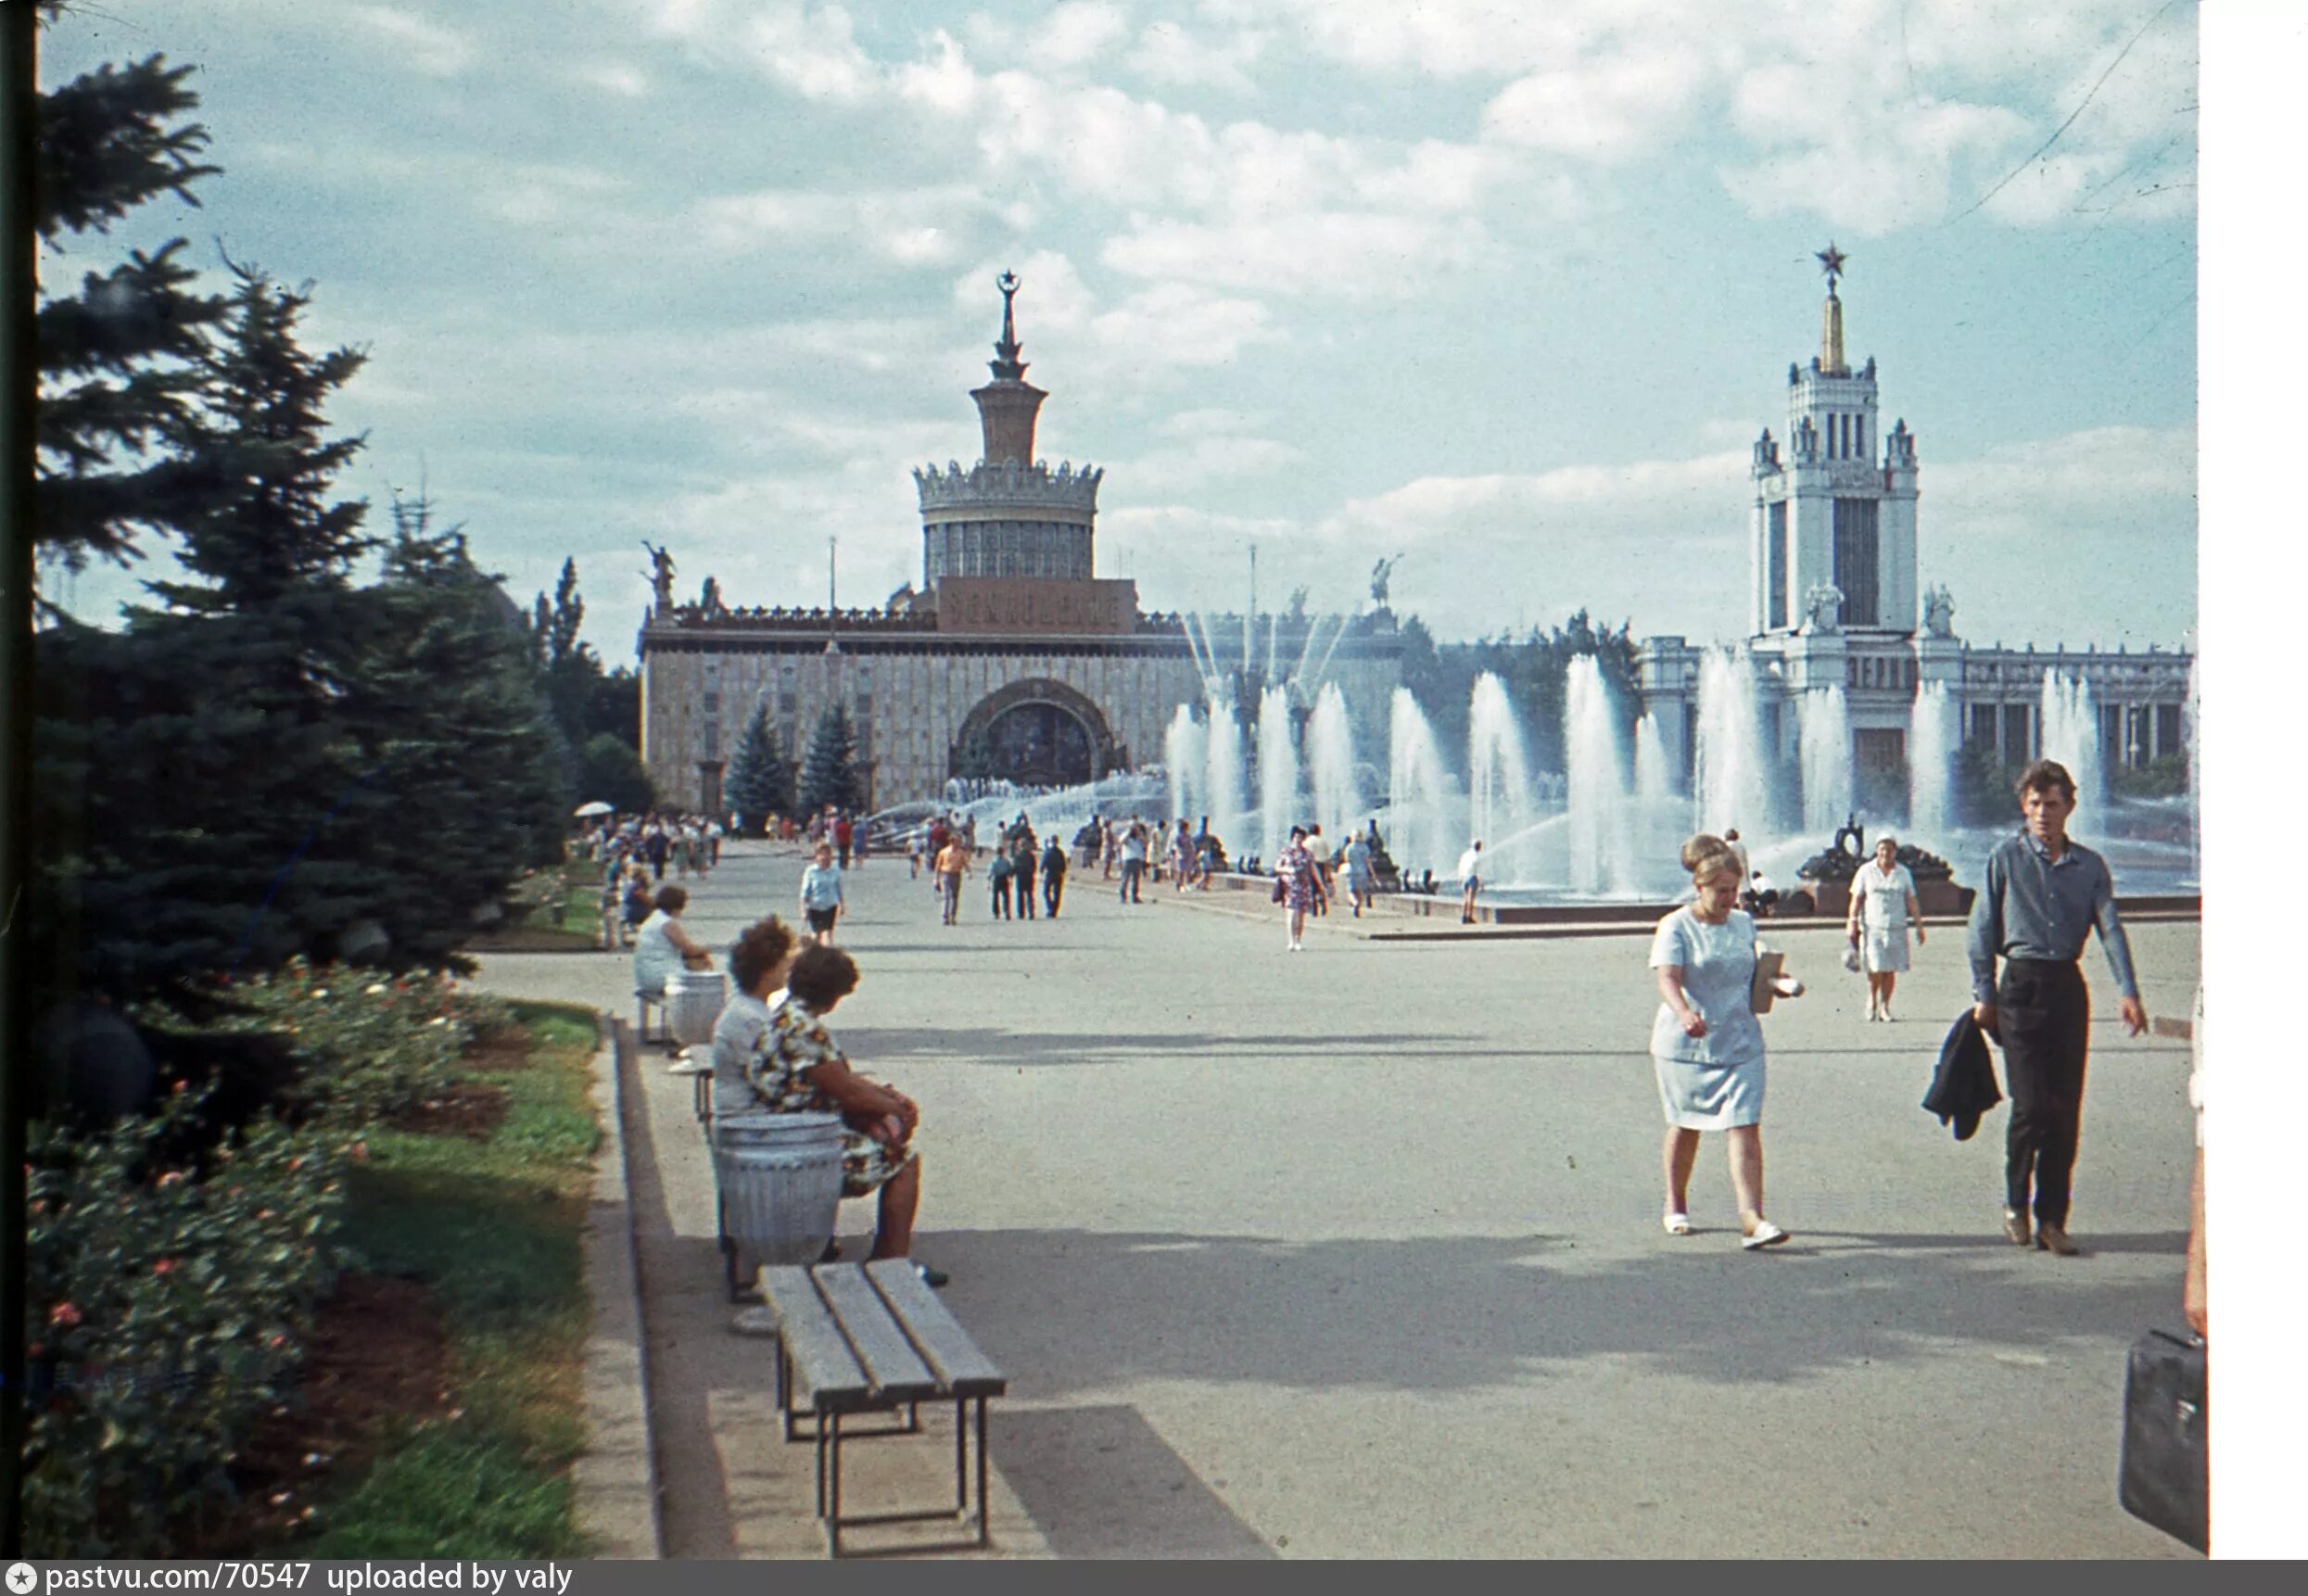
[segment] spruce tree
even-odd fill
[[[359,443],[325,436],[325,401],[359,364],[349,351],[314,358],[297,346],[294,324],[306,300],[243,270],[232,315],[217,343],[201,356],[202,402],[164,427],[176,455],[153,520],[175,526],[187,580],[147,584],[169,607],[134,609],[119,635],[62,624],[40,638],[43,716],[35,729],[48,831],[40,884],[57,979],[131,992],[217,970],[261,967],[326,942],[371,911],[378,887],[359,825],[365,772],[339,713],[359,670],[363,600],[350,589],[350,562],[369,542],[359,529],[364,505],[332,502],[329,484]]]
[[[359,744],[361,783],[345,813],[370,877],[365,913],[389,933],[393,962],[449,963],[480,907],[501,899],[525,866],[556,857],[574,799],[564,771],[565,752],[530,656],[519,606],[472,561],[462,527],[435,530],[429,502],[418,499],[393,503],[394,538],[386,551],[382,581],[363,592],[361,650],[338,716]]]
[[[33,526],[42,550],[76,570],[95,555],[124,562],[133,555],[138,528],[170,528],[181,485],[167,437],[189,413],[209,329],[224,314],[222,299],[196,290],[197,274],[182,261],[181,237],[150,251],[133,251],[111,270],[83,273],[76,292],[42,288],[35,333],[40,386]],[[171,66],[159,55],[125,66],[108,64],[38,96],[34,227],[44,243],[106,231],[149,200],[168,194],[197,207],[194,184],[221,170],[198,158],[209,141],[203,126],[185,119],[199,101],[184,83],[194,69]],[[50,22],[62,7],[44,0],[41,18]]]
[[[724,785],[725,799],[740,817],[747,832],[757,832],[768,815],[794,813],[793,773],[770,725],[767,703],[757,702],[733,754]]]
[[[844,709],[838,705],[829,706],[819,716],[803,765],[796,795],[802,813],[816,813],[830,804],[845,811],[854,808],[861,795],[859,775],[856,764],[854,734]]]

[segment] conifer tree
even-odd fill
[[[764,820],[772,814],[790,815],[795,810],[793,773],[769,723],[767,703],[757,701],[733,754],[724,786],[724,795],[749,832],[758,831]]]
[[[389,933],[392,959],[442,965],[471,929],[474,911],[502,897],[525,866],[556,856],[572,799],[561,741],[530,657],[520,607],[472,561],[462,527],[435,530],[428,500],[396,499],[381,582],[362,593],[361,648],[337,716],[358,741],[361,780],[344,815],[349,835],[359,835],[369,881],[365,912]]]
[[[856,761],[854,734],[844,709],[837,704],[829,707],[820,715],[809,744],[800,775],[796,795],[801,812],[814,813],[830,804],[846,811],[854,808],[863,793]]]
[[[224,314],[222,298],[197,291],[179,237],[149,252],[134,251],[111,270],[83,273],[76,292],[43,285],[35,331],[41,391],[33,526],[43,550],[76,570],[94,556],[124,562],[133,556],[139,528],[170,528],[179,484],[167,437],[187,415],[209,329]],[[167,194],[197,207],[194,184],[221,170],[198,158],[209,141],[205,128],[185,119],[199,102],[185,83],[192,71],[156,55],[125,66],[108,64],[38,96],[34,227],[43,243],[107,231],[147,201]],[[42,19],[51,21],[61,6],[43,0]]]

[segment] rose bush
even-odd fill
[[[264,1114],[221,1134],[209,1093],[177,1087],[151,1115],[95,1134],[38,1121],[30,1125],[28,1338],[32,1348],[23,1481],[27,1552],[44,1557],[158,1556],[234,1493],[231,1463],[260,1418],[293,1403],[304,1335],[336,1278],[344,1166],[366,1159],[365,1131],[441,1095],[475,1037],[510,1018],[506,1007],[431,975],[389,976],[293,962],[277,972],[224,988],[236,1011],[211,1023],[214,1030],[283,1034],[307,1061],[285,1119]]]
[[[27,1551],[44,1557],[156,1556],[169,1552],[172,1529],[231,1495],[230,1462],[258,1419],[292,1399],[301,1338],[339,1263],[333,1238],[343,1197],[339,1171],[351,1145],[343,1134],[262,1120],[207,1153],[208,1176],[165,1166],[156,1149],[180,1142],[204,1105],[183,1092],[151,1119],[78,1137],[39,1122],[30,1128],[29,1194],[30,1413],[23,1477]]]

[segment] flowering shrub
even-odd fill
[[[230,1463],[261,1418],[293,1401],[303,1334],[336,1280],[343,1166],[366,1159],[365,1131],[442,1095],[473,1039],[511,1018],[504,1004],[458,990],[448,978],[311,967],[298,959],[272,974],[232,984],[222,994],[240,1010],[210,1024],[210,1032],[280,1033],[306,1060],[288,1124],[263,1113],[227,1132],[212,1094],[177,1089],[152,1117],[93,1134],[36,1121],[31,1128],[28,1337],[33,1348],[24,1488],[28,1552],[45,1557],[162,1556],[185,1525],[233,1496]]]
[[[306,1108],[339,1124],[360,1125],[406,1115],[446,1090],[459,1059],[480,1032],[510,1019],[501,1001],[457,988],[449,977],[419,972],[392,977],[346,967],[313,967],[299,957],[273,973],[236,982],[227,994],[251,1011],[227,1023],[233,1028],[272,1031],[283,1034],[311,1061],[299,1091]]]
[[[164,1165],[157,1148],[184,1144],[204,1104],[179,1092],[150,1120],[81,1137],[43,1122],[30,1126],[28,1336],[32,1348],[23,1489],[27,1552],[43,1557],[155,1556],[169,1552],[171,1528],[231,1496],[230,1462],[260,1417],[291,1400],[303,1331],[336,1277],[341,1161],[352,1152],[345,1134],[260,1121],[206,1154],[207,1175]]]

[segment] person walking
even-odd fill
[[[1034,838],[1030,830],[1018,836],[1012,851],[1012,884],[1017,918],[1022,919],[1036,918],[1034,893],[1038,859]]]
[[[1048,840],[1041,859],[1041,871],[1046,915],[1052,919],[1058,917],[1063,894],[1064,880],[1068,870],[1068,858],[1055,830]]]
[[[1475,907],[1480,881],[1482,841],[1478,838],[1472,840],[1470,846],[1459,858],[1457,871],[1462,897],[1462,924],[1476,924]]]
[[[950,926],[957,924],[962,880],[970,868],[970,856],[958,833],[949,832],[945,842],[936,856],[935,868],[942,909],[942,923]]]
[[[1680,861],[1691,874],[1696,900],[1659,920],[1649,961],[1662,1000],[1652,1027],[1651,1050],[1667,1125],[1663,1159],[1666,1192],[1662,1224],[1671,1236],[1691,1235],[1687,1193],[1703,1131],[1722,1130],[1728,1134],[1730,1169],[1745,1248],[1752,1250],[1784,1243],[1789,1234],[1765,1217],[1760,1121],[1765,1091],[1765,1045],[1752,997],[1758,955],[1753,918],[1735,906],[1742,879],[1738,858],[1721,839],[1701,833],[1684,843]],[[1788,996],[1800,994],[1800,984],[1788,980],[1778,989]]]
[[[2027,767],[2017,783],[2023,828],[1990,853],[1969,925],[1968,951],[1972,975],[1975,1021],[2002,1046],[2012,1110],[2007,1132],[2005,1234],[2009,1241],[2070,1258],[2081,1251],[2067,1234],[2088,1042],[2089,995],[2078,964],[2084,944],[2096,929],[2120,994],[2118,1011],[2132,1036],[2146,1031],[2149,1021],[2138,994],[2128,941],[2116,910],[2111,873],[2102,856],[2068,838],[2066,826],[2076,806],[2075,783],[2065,766],[2040,759]]]
[[[1140,884],[1146,864],[1148,846],[1145,827],[1134,819],[1120,844],[1122,880],[1119,894],[1120,902],[1140,904]]]
[[[996,842],[988,869],[988,877],[991,887],[993,918],[998,919],[1010,918],[1010,898],[1014,864],[1007,845]]]
[[[801,912],[819,944],[832,945],[836,924],[845,909],[844,870],[836,863],[833,845],[821,842],[815,852],[813,863],[805,869],[799,890]]]
[[[1307,845],[1308,830],[1303,827],[1292,827],[1288,844],[1274,863],[1275,900],[1286,906],[1287,951],[1302,951],[1302,937],[1307,916],[1321,893],[1319,869],[1315,857]]]
[[[617,951],[622,944],[621,929],[623,909],[628,875],[627,859],[622,853],[611,851],[605,863],[599,900],[602,951]]]
[[[1878,840],[1873,858],[1859,868],[1853,880],[1846,931],[1850,943],[1859,950],[1870,990],[1869,1020],[1891,1021],[1891,1000],[1898,974],[1909,969],[1908,932],[1911,924],[1918,945],[1927,940],[1911,872],[1897,861],[1897,839],[1886,835]]]
[[[1115,822],[1109,819],[1100,821],[1100,858],[1103,880],[1112,881],[1119,863],[1121,842]]]
[[[1370,844],[1365,837],[1358,834],[1351,837],[1344,852],[1349,891],[1355,918],[1360,918],[1364,908],[1373,906],[1375,891],[1375,876]]]
[[[1170,842],[1174,893],[1183,893],[1192,884],[1195,868],[1195,850],[1188,821],[1180,817]]]
[[[844,812],[834,820],[831,828],[840,867],[845,870],[849,868],[852,860],[855,829],[849,817]]]

